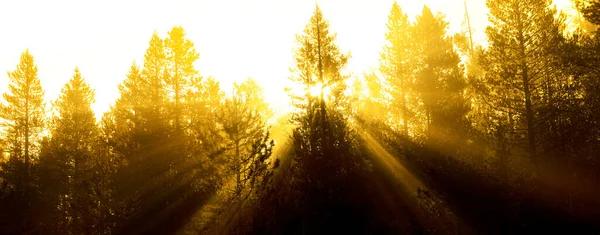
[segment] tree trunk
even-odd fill
[[[469,55],[472,60],[473,59],[473,55],[474,49],[472,31],[471,24],[467,6],[466,0],[464,1],[465,15],[466,19],[468,28],[469,38],[469,50],[470,48]]]
[[[180,86],[179,81],[180,83],[177,73],[177,71],[175,77],[176,75],[175,92],[175,128],[178,133],[179,133],[180,129],[180,116],[179,97],[179,92]]]
[[[518,28],[519,33],[518,37],[519,41],[520,57],[520,65],[522,72],[522,76],[523,90],[525,98],[526,117],[527,125],[528,146],[528,150],[529,156],[536,167],[537,165],[536,147],[535,134],[535,123],[531,98],[530,81],[528,70],[526,54],[526,49],[523,23],[521,19],[521,11],[517,3]]]
[[[406,94],[403,93],[402,96],[402,111],[403,125],[404,133],[407,137],[408,135],[408,120],[407,107]]]
[[[426,126],[427,138],[430,142],[431,140],[431,113],[429,108],[426,108],[426,119],[427,124]]]
[[[30,161],[29,150],[29,121],[30,117],[29,112],[29,103],[30,99],[29,95],[30,89],[29,79],[27,78],[25,105],[25,147],[24,166],[25,170],[24,175],[23,190],[23,194],[25,201],[23,210],[24,214],[24,219],[23,224],[26,232],[28,228],[29,206],[29,183],[30,179],[29,170]]]
[[[241,194],[242,185],[241,179],[242,161],[240,155],[239,145],[239,141],[240,140],[236,139],[235,146],[235,156],[237,163],[238,166],[236,167],[238,168],[236,174],[236,193],[239,197]]]

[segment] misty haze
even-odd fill
[[[0,234],[600,234],[600,0],[336,0],[112,1],[1,1],[0,7],[0,151]]]

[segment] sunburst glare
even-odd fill
[[[599,0],[252,0],[191,0],[120,1],[31,0],[25,1],[0,1],[0,184],[0,234],[483,234],[600,234],[600,157],[600,4]]]

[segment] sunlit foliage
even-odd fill
[[[532,0],[528,1],[487,1],[490,12],[490,20],[491,24],[486,31],[490,42],[490,47],[481,58],[481,65],[485,73],[481,92],[486,98],[482,101],[492,106],[494,110],[488,117],[497,117],[496,125],[497,136],[506,135],[518,138],[522,135],[527,141],[526,151],[533,162],[535,162],[539,151],[537,149],[541,141],[540,137],[544,134],[539,128],[543,125],[556,125],[558,120],[552,120],[544,110],[556,108],[556,98],[566,95],[562,85],[567,77],[560,72],[560,66],[557,62],[558,56],[557,46],[562,43],[561,22],[559,18],[555,18],[555,11],[550,8],[551,1],[541,0]]]
[[[9,157],[8,161],[2,164],[0,175],[4,182],[10,189],[6,206],[11,206],[16,213],[4,218],[8,223],[8,227],[10,232],[23,231],[31,231],[34,215],[31,210],[29,201],[33,201],[35,197],[31,197],[36,193],[33,189],[35,179],[32,176],[32,165],[38,162],[39,142],[45,127],[45,104],[43,100],[44,91],[42,89],[40,81],[37,75],[38,69],[34,62],[33,56],[27,50],[21,54],[20,61],[15,70],[7,73],[10,80],[8,93],[3,94],[4,101],[0,110],[0,116],[3,120],[3,147]]]
[[[450,36],[447,18],[426,6],[413,18],[406,11],[410,6],[395,2],[391,5],[385,25],[378,66],[359,74],[350,74],[351,54],[341,49],[332,28],[317,4],[304,29],[296,35],[287,90],[291,103],[289,114],[273,110],[266,98],[272,90],[251,78],[233,83],[230,91],[222,78],[201,75],[200,54],[182,26],[175,26],[166,34],[152,33],[141,62],[132,62],[119,87],[119,97],[99,121],[93,111],[95,91],[77,68],[48,111],[36,64],[28,50],[24,51],[15,70],[8,73],[9,83],[0,110],[2,125],[0,167],[0,234],[482,234],[537,234],[541,233],[594,234],[600,231],[599,181],[600,153],[600,59],[599,2],[592,0],[573,0],[580,16],[573,30],[550,0],[487,0],[489,26],[486,42],[474,42],[465,0],[466,30]]]
[[[394,112],[402,123],[402,127],[405,134],[409,135],[409,120],[414,114],[409,107],[410,102],[415,100],[414,93],[415,72],[416,66],[414,58],[416,51],[413,49],[418,45],[413,36],[413,28],[407,14],[403,12],[397,2],[394,2],[388,19],[387,26],[386,39],[389,43],[384,48],[381,54],[381,60],[380,71],[385,77],[388,84],[388,91],[392,100],[392,107],[397,108]],[[374,89],[374,94],[381,93]]]
[[[114,190],[111,178],[117,166],[100,138],[100,133],[92,110],[90,106],[94,101],[94,92],[84,80],[77,67],[73,78],[65,85],[60,96],[54,105],[56,111],[51,123],[51,131],[50,140],[44,141],[40,159],[40,189],[44,199],[42,203],[46,216],[41,218],[44,230],[49,233],[63,234],[74,233],[107,234],[114,228],[116,204],[113,200]]]

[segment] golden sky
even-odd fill
[[[295,35],[301,32],[312,14],[316,3],[320,6],[326,19],[330,21],[332,31],[338,34],[338,43],[342,50],[351,52],[352,57],[347,70],[355,76],[360,76],[362,72],[378,66],[379,53],[384,43],[385,25],[393,0],[321,0],[317,1],[295,0],[203,0],[131,1],[115,0],[93,1],[41,0],[37,1],[24,0],[20,1],[0,1],[0,88],[0,92],[6,91],[8,80],[7,72],[15,69],[21,53],[28,48],[36,61],[47,101],[54,100],[58,95],[63,85],[72,77],[75,66],[79,67],[82,74],[96,91],[96,102],[93,107],[99,117],[118,96],[118,85],[124,78],[133,60],[140,64],[154,29],[163,37],[173,25],[182,25],[201,56],[196,65],[202,76],[214,76],[221,82],[224,89],[230,89],[232,81],[241,81],[248,77],[256,79],[265,89],[267,99],[277,111],[288,110],[288,100],[284,90],[292,61]],[[423,4],[427,4],[435,11],[442,11],[450,23],[450,31],[455,32],[465,27],[463,0],[397,0],[402,8],[413,16],[421,11]],[[476,40],[485,41],[484,30],[487,19],[485,0],[467,0]],[[556,0],[562,6],[568,5],[568,0]]]

